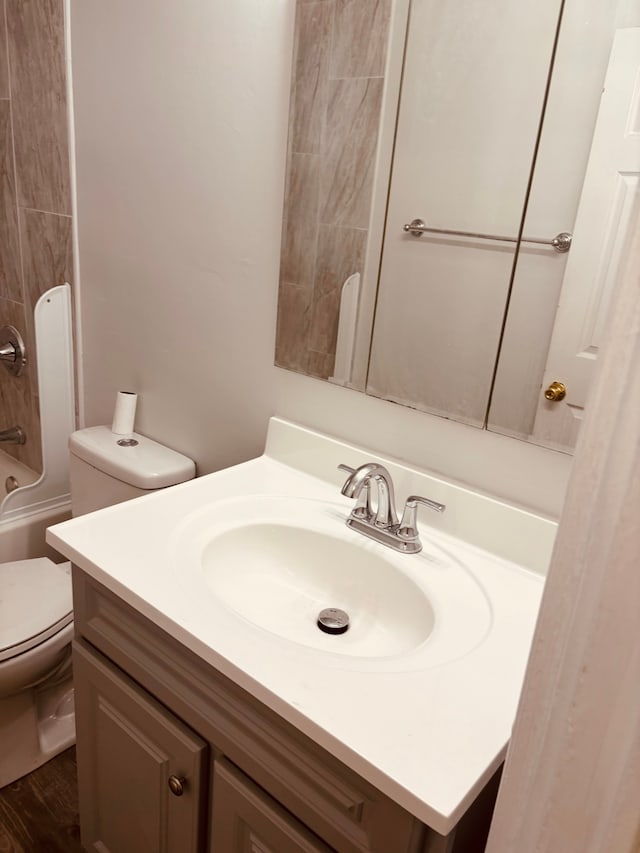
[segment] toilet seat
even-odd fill
[[[55,564],[46,557],[0,564],[0,663],[22,654],[47,640],[73,621],[70,563]]]

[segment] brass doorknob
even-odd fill
[[[168,782],[168,785],[170,790],[173,795],[178,797],[183,795],[184,791],[184,785],[185,779],[178,777],[174,775],[170,775]]]
[[[552,402],[558,402],[565,398],[566,394],[566,386],[561,382],[553,381],[545,391],[544,394],[545,399]]]

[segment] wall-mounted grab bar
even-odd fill
[[[431,233],[505,242],[517,243],[519,238],[475,232],[435,228],[426,225],[422,219],[415,219],[411,223],[403,225],[403,231],[419,238],[423,233]],[[569,251],[572,241],[572,234],[565,232],[561,232],[551,239],[522,237],[520,242],[532,243],[552,246],[557,251],[563,253]]]
[[[7,325],[0,327],[0,361],[11,374],[17,376],[22,373],[26,364],[26,353],[23,340],[17,329],[14,326]]]

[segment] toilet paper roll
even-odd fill
[[[125,435],[133,433],[134,429],[135,414],[137,403],[137,394],[129,391],[120,391],[117,393],[112,428],[112,433],[120,435]]]

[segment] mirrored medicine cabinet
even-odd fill
[[[404,405],[558,449],[571,451],[576,439],[612,289],[621,265],[640,172],[640,7],[633,0],[605,3],[594,0],[484,0],[444,4],[435,0],[297,0],[296,13],[275,364]]]

